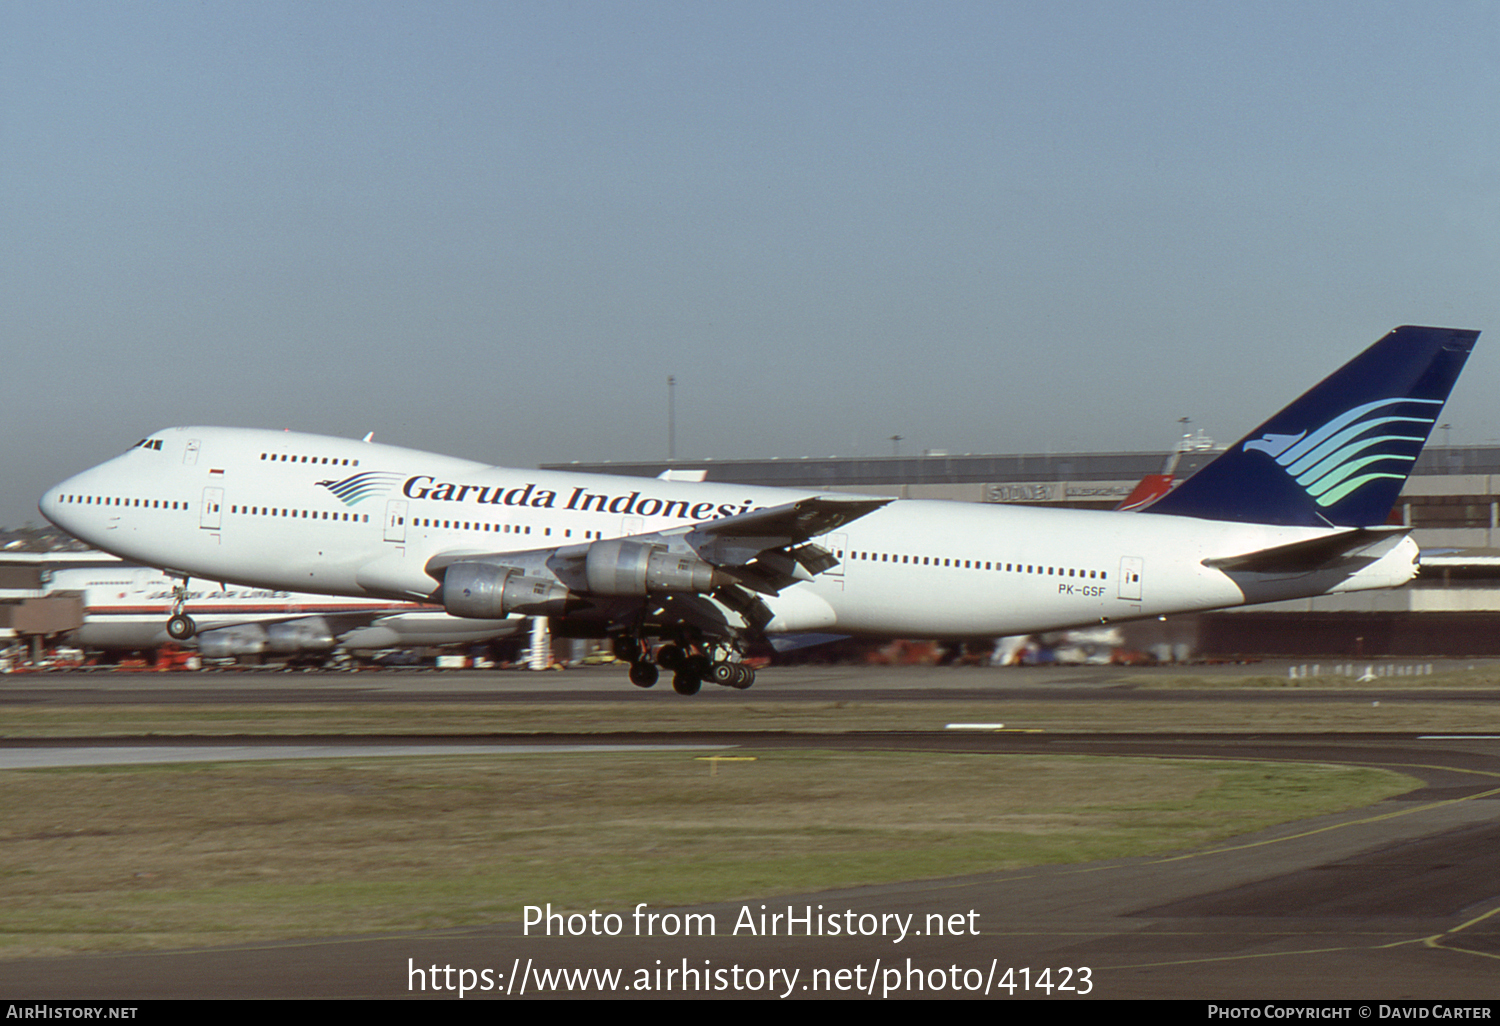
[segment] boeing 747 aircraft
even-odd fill
[[[39,503],[47,519],[98,548],[175,575],[272,589],[431,602],[464,619],[549,616],[559,634],[612,638],[636,685],[650,687],[667,668],[679,693],[695,694],[704,680],[747,688],[754,676],[739,658],[756,635],[801,632],[932,637],[1000,636],[1403,584],[1417,573],[1418,551],[1406,528],[1385,525],[1391,508],[1479,334],[1474,330],[1398,327],[1174,489],[1136,513],[874,498],[722,484],[509,469],[368,442],[269,430],[182,426],[155,432],[120,456],[51,488]],[[167,628],[179,639],[195,630],[179,599]]]
[[[283,591],[212,584],[182,598],[192,604],[196,647],[204,657],[220,659],[248,656],[320,657],[337,649],[360,650],[481,642],[506,636],[524,628],[524,621],[456,619],[440,608],[407,601],[294,593]],[[83,624],[68,636],[69,642],[86,648],[109,651],[149,650],[169,642],[168,617],[178,599],[173,582],[158,571],[127,565],[51,570],[46,577],[47,594],[76,592],[83,598]]]

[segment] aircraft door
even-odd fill
[[[187,441],[184,452],[184,457],[183,461],[184,465],[195,465],[200,448],[200,440],[194,439]]]
[[[203,490],[200,514],[200,528],[204,529],[217,530],[221,528],[221,507],[224,489],[220,487],[207,487]]]
[[[406,500],[389,500],[386,507],[384,534],[384,540],[390,542],[404,542],[408,503]]]
[[[1118,597],[1122,599],[1140,601],[1142,596],[1142,582],[1143,560],[1138,557],[1122,557],[1120,565],[1118,588]]]

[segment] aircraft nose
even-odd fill
[[[41,497],[38,503],[38,509],[47,520],[66,531],[76,535],[69,511],[72,507],[65,497],[79,495],[85,491],[81,484],[82,475],[75,475],[47,490]]]
[[[40,513],[53,523],[66,531],[69,527],[57,517],[62,515],[62,495],[68,495],[68,480],[60,484],[54,484],[42,493],[42,497],[36,506]]]

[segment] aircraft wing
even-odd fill
[[[452,551],[434,556],[424,565],[427,573],[440,581],[446,568],[458,562],[485,562],[519,566],[536,564],[539,558],[552,567],[586,558],[589,552],[614,543],[661,544],[672,550],[687,548],[715,567],[734,568],[745,566],[771,550],[786,549],[801,554],[793,560],[826,563],[813,574],[834,564],[818,559],[811,550],[825,551],[816,546],[801,544],[836,529],[893,501],[885,498],[818,496],[790,503],[664,531],[592,543],[581,543],[547,549],[505,552]]]
[[[622,600],[653,599],[654,615],[681,622],[724,621],[726,614],[737,614],[747,625],[759,628],[773,617],[757,594],[771,595],[835,566],[839,558],[811,541],[893,501],[881,498],[815,496],[776,506],[662,531],[530,551],[482,553],[453,551],[435,556],[424,565],[428,575],[441,583],[440,600],[451,615],[489,619],[515,613],[563,617],[575,614],[604,616]]]
[[[789,541],[805,540],[825,534],[890,503],[891,499],[848,496],[823,495],[697,524],[690,529],[694,532],[724,538],[741,538],[773,535],[785,537]]]
[[[205,657],[220,658],[267,653],[286,654],[322,653],[341,647],[361,649],[468,643],[487,640],[517,632],[524,621],[516,620],[467,621],[445,615],[441,609],[429,606],[334,613],[305,613],[229,622],[208,622],[196,637],[196,646]]]
[[[890,499],[847,498],[831,496],[818,496],[795,502],[699,524],[682,532],[685,542],[700,558],[736,578],[735,582],[765,594],[774,594],[797,580],[805,580],[837,564],[837,558],[809,540],[824,535],[889,503]]]

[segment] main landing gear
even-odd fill
[[[172,613],[167,622],[166,629],[169,636],[176,641],[185,641],[193,637],[197,631],[196,625],[192,619],[185,614],[185,606],[188,596],[188,578],[183,576],[173,588]]]
[[[657,684],[660,669],[672,673],[672,687],[678,694],[691,695],[698,693],[704,681],[743,690],[752,686],[755,678],[754,669],[738,660],[738,653],[732,646],[721,644],[705,646],[705,651],[694,651],[691,646],[669,642],[657,648],[653,661],[649,648],[638,638],[621,635],[614,640],[615,655],[630,664],[629,677],[632,684],[646,689]]]

